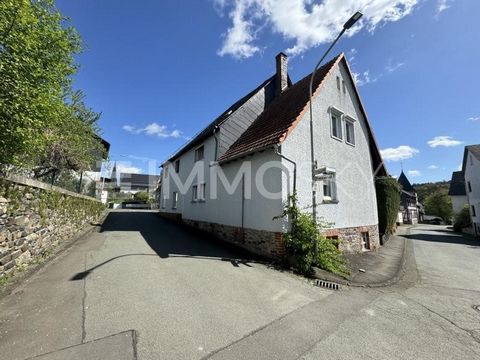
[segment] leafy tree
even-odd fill
[[[427,215],[432,215],[440,217],[446,222],[450,221],[453,215],[452,203],[450,198],[446,190],[440,190],[428,196],[425,203],[425,211]]]
[[[450,181],[441,181],[439,182],[415,184],[413,184],[413,185],[418,195],[419,202],[423,204],[426,200],[428,196],[438,191],[448,191],[450,185]]]
[[[142,191],[134,194],[134,200],[139,201],[148,201],[150,198],[149,194],[146,192]]]
[[[77,32],[71,27],[66,26],[65,19],[56,8],[53,0],[1,0],[0,6],[0,164],[34,169],[36,177],[45,176],[63,169],[83,170],[89,167],[94,156],[98,151],[100,141],[96,135],[98,116],[85,106],[82,94],[71,90],[72,76],[78,71],[73,56],[81,50],[81,43]]]

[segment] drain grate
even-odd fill
[[[340,285],[336,283],[326,281],[322,280],[316,280],[315,284],[316,286],[325,288],[334,290],[338,290],[340,289]]]
[[[473,307],[472,305],[473,309],[479,312],[480,312],[480,305],[473,305]]]

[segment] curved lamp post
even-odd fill
[[[313,83],[316,72],[320,66],[323,61],[344,33],[354,25],[363,15],[362,13],[356,12],[343,26],[342,30],[323,55],[320,59],[311,75],[309,91],[309,98],[310,120],[310,131],[311,153],[311,165],[312,173],[311,171],[312,181],[312,206],[313,210],[312,213],[313,219],[316,223],[317,212],[316,211],[316,201],[315,178],[315,172],[316,168],[314,150],[313,118],[313,107],[312,103],[313,89]]]

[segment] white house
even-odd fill
[[[480,159],[480,144],[478,145],[471,145],[465,147],[462,169],[465,177],[465,184],[469,207],[470,207],[470,212],[473,231],[474,235],[480,236]]]
[[[465,177],[463,171],[457,171],[452,173],[452,176],[449,188],[448,196],[451,198],[453,210],[455,214],[459,213],[468,203],[467,192],[466,194]]]
[[[314,183],[317,216],[332,225],[324,231],[328,237],[341,239],[340,249],[357,252],[379,247],[377,204],[374,177],[387,175],[376,141],[344,54],[338,56],[319,69],[314,79],[313,114],[313,150],[316,180],[312,181],[311,137],[309,115],[309,90],[310,74],[293,85],[288,75],[286,54],[280,53],[276,58],[276,73],[228,109],[162,165],[162,180],[160,200],[160,211],[163,216],[180,220],[187,224],[213,233],[219,237],[255,252],[272,257],[281,256],[284,250],[282,237],[288,227],[284,220],[276,218],[281,214],[290,194],[296,191],[299,204],[307,213],[312,211],[312,183]]]

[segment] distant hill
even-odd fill
[[[446,191],[448,192],[450,184],[450,181],[441,181],[439,182],[429,183],[413,184],[413,186],[417,192],[418,194],[420,203],[424,204],[425,201],[428,196],[438,191]]]

